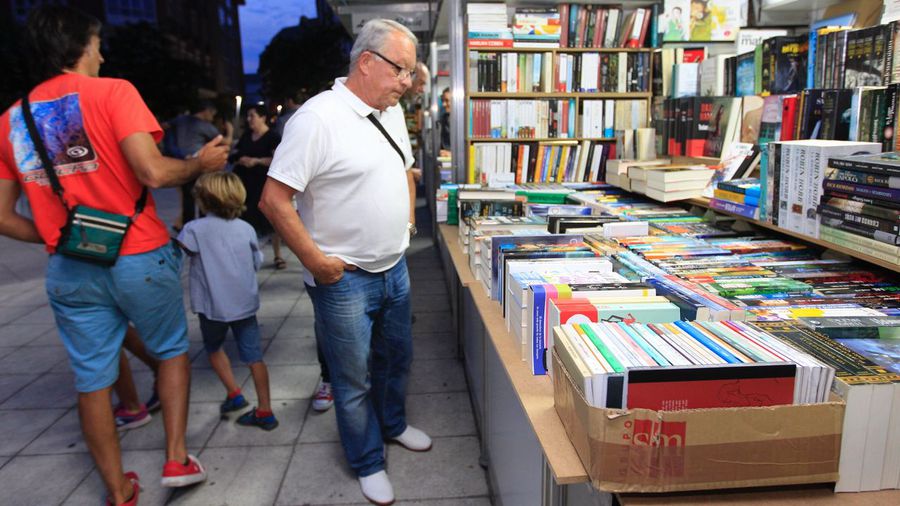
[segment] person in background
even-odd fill
[[[213,122],[217,113],[217,108],[214,103],[208,100],[200,100],[193,108],[190,114],[179,116],[171,121],[166,131],[166,136],[171,136],[177,150],[175,154],[179,154],[181,158],[192,157],[204,144],[221,134]],[[195,204],[192,193],[194,182],[193,179],[180,187],[182,208],[180,217],[174,226],[177,232],[185,224],[196,217]],[[229,147],[232,142],[233,126],[227,121],[224,125],[225,133],[222,142]]]
[[[279,137],[283,139],[284,129],[287,122],[306,100],[308,96],[305,90],[297,90],[292,96],[286,97],[284,106],[280,114],[276,120],[272,128]]]
[[[441,96],[442,111],[441,111],[439,120],[440,128],[440,151],[450,150],[451,141],[450,128],[450,111],[451,107],[450,96],[450,91],[449,87],[443,90]]]
[[[344,452],[366,498],[376,504],[391,504],[394,500],[393,488],[386,472],[384,440],[394,441],[413,451],[428,451],[433,443],[425,433],[407,423],[405,410],[406,390],[412,357],[410,282],[404,254],[410,242],[409,199],[406,171],[413,161],[402,109],[397,104],[411,84],[416,62],[416,37],[404,26],[391,20],[377,19],[365,23],[351,50],[349,76],[337,79],[333,87],[306,102],[286,126],[285,139],[276,151],[259,206],[306,268],[303,279],[314,306],[318,334],[331,375],[337,422]],[[300,213],[291,204],[296,194]]]
[[[259,209],[258,205],[266,179],[266,174],[276,148],[280,141],[281,137],[268,126],[268,110],[262,105],[254,105],[249,108],[246,117],[248,128],[239,139],[229,159],[234,165],[233,171],[240,179],[246,189],[247,196],[246,209],[240,218],[249,223],[260,237],[266,236],[274,231],[266,216]],[[281,240],[277,233],[272,235],[273,257],[274,267],[279,270],[286,268],[286,263],[281,254]]]
[[[279,426],[271,408],[268,370],[262,359],[259,326],[255,315],[260,306],[256,274],[263,259],[254,229],[246,222],[238,218],[245,209],[246,191],[236,174],[223,172],[203,175],[198,179],[194,189],[199,206],[206,216],[186,224],[177,241],[190,257],[190,290],[192,310],[199,316],[200,328],[210,363],[226,389],[227,397],[219,407],[222,414],[245,408],[248,404],[235,380],[229,358],[221,347],[230,327],[238,346],[240,358],[250,368],[259,401],[258,406],[240,416],[236,422],[241,425],[255,426],[268,431]]]
[[[180,256],[157,213],[152,196],[148,196],[143,210],[135,215],[136,204],[145,188],[175,187],[202,173],[222,170],[229,150],[218,136],[200,148],[190,161],[164,157],[157,148],[163,131],[133,85],[124,80],[98,77],[103,58],[100,51],[100,21],[75,8],[44,4],[30,11],[25,30],[32,65],[39,84],[28,93],[37,136],[42,139],[53,166],[45,168],[26,124],[23,102],[17,101],[0,118],[0,234],[18,240],[45,244],[49,255],[45,285],[56,325],[74,373],[80,421],[84,439],[107,490],[106,504],[137,505],[140,488],[138,474],[124,471],[112,407],[111,388],[118,375],[119,357],[128,323],[132,322],[150,354],[159,360],[159,390],[166,436],[165,455],[161,485],[177,488],[206,480],[206,470],[186,449],[186,433],[190,376],[187,331],[180,278]],[[68,219],[68,206],[81,205],[133,218],[114,266],[105,265],[56,252],[61,229]],[[34,220],[26,219],[14,209],[23,188],[31,205]],[[64,191],[61,199],[48,182],[48,170],[55,172]],[[50,485],[59,477],[46,476]]]

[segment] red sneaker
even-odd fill
[[[133,487],[133,493],[131,499],[121,504],[120,506],[137,506],[140,489],[139,480],[137,473],[130,471],[125,473],[125,477],[130,481]],[[107,506],[117,506],[108,496],[106,502]]]
[[[164,487],[182,487],[205,481],[207,477],[207,472],[194,455],[188,455],[188,463],[184,464],[173,460],[165,463],[162,474],[161,485]]]

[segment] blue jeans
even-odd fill
[[[261,349],[260,331],[257,320],[255,315],[239,320],[225,322],[208,319],[204,314],[199,313],[200,327],[206,353],[213,353],[219,350],[224,342],[229,328],[231,329],[238,347],[239,356],[242,362],[248,365],[262,361],[263,357]]]
[[[405,405],[407,383],[412,357],[410,288],[406,260],[402,259],[386,272],[372,273],[361,270],[345,271],[342,279],[332,285],[306,286],[314,306],[321,345],[330,373],[338,427],[343,447],[351,468],[362,478],[385,468],[383,439],[399,436],[406,428]]]

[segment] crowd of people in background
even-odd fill
[[[363,495],[375,504],[392,504],[395,495],[385,469],[384,439],[418,452],[431,449],[431,438],[405,421],[406,384],[412,359],[410,287],[404,253],[415,233],[415,186],[422,173],[415,165],[404,109],[414,117],[413,136],[422,131],[422,94],[429,80],[428,66],[416,61],[417,38],[405,27],[390,20],[372,20],[364,26],[351,51],[349,75],[314,97],[305,89],[287,98],[277,119],[262,104],[249,106],[237,140],[236,126],[223,119],[213,101],[199,101],[191,110],[160,125],[132,85],[121,79],[100,78],[100,22],[74,8],[49,5],[33,9],[26,26],[39,83],[0,117],[0,235],[45,245],[50,256],[46,285],[57,328],[73,369],[83,436],[107,489],[107,505],[136,505],[141,489],[138,474],[124,470],[116,432],[141,428],[161,408],[166,437],[166,457],[160,483],[167,487],[189,486],[207,479],[207,470],[187,449],[186,432],[190,367],[180,273],[184,254],[189,270],[190,309],[197,314],[207,356],[225,391],[220,411],[224,414],[246,409],[250,403],[235,380],[230,359],[221,346],[230,330],[236,340],[239,358],[252,372],[257,405],[239,416],[236,423],[269,431],[277,428],[256,317],[260,302],[256,273],[265,262],[259,242],[271,238],[274,269],[286,268],[281,240],[304,264],[304,287],[314,303],[317,347],[322,375],[312,405],[319,412],[336,407],[337,423],[347,461],[358,477]],[[117,239],[86,237],[70,251],[66,237],[74,216],[86,209],[121,215],[129,224]],[[147,188],[180,187],[182,208],[171,238]],[[153,392],[142,403],[124,349],[146,364],[154,373]],[[16,205],[22,191],[34,208],[31,216],[21,215]],[[78,251],[106,249],[109,244],[118,254],[101,259]]]

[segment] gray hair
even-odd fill
[[[418,45],[417,37],[405,26],[395,21],[381,18],[383,19],[373,19],[367,22],[361,30],[350,52],[350,69],[354,68],[359,57],[364,51],[382,51],[387,38],[394,32],[399,32],[406,36],[413,44],[414,46]]]

